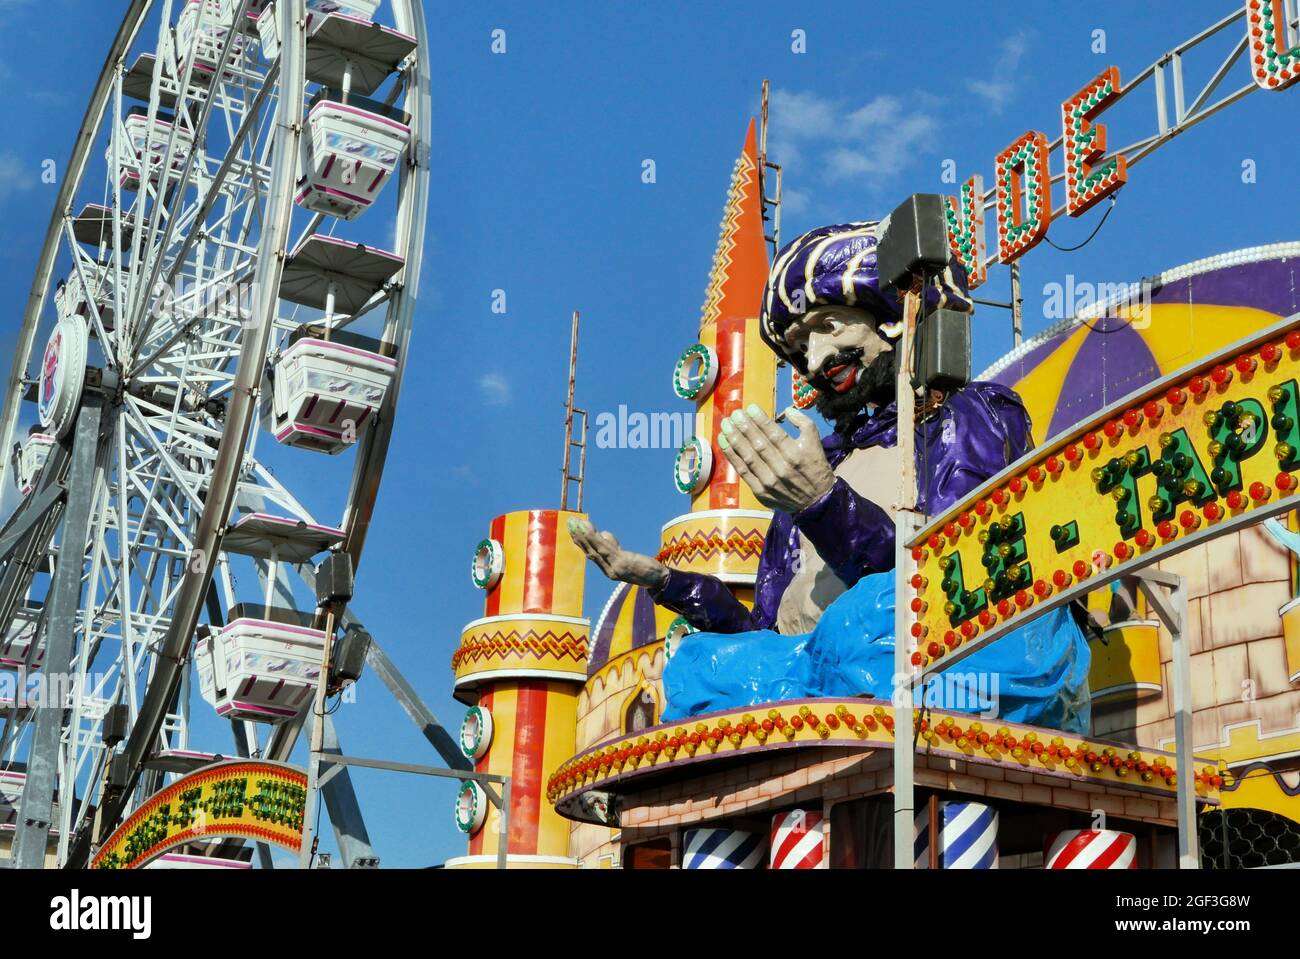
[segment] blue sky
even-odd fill
[[[912,191],[955,192],[941,177],[948,159],[961,179],[980,172],[991,185],[995,153],[1027,128],[1058,135],[1061,101],[1111,63],[1127,78],[1236,7],[1230,2],[995,4],[980,18],[962,4],[745,2],[429,4],[434,49],[433,195],[417,321],[394,441],[354,607],[445,724],[458,726],[464,708],[450,698],[449,659],[463,623],[482,614],[482,596],[468,581],[469,554],[494,516],[513,509],[557,506],[569,312],[583,311],[578,401],[590,411],[682,412],[668,379],[679,351],[693,343],[729,175],[765,76],[774,90],[770,153],[786,167],[785,239],[825,222],[881,217]],[[1087,282],[1122,282],[1239,246],[1298,239],[1295,169],[1300,91],[1253,94],[1135,166],[1114,212],[1093,243],[1071,255],[1042,246],[1023,260],[1027,333],[1043,328],[1043,286],[1070,274]],[[42,159],[64,160],[112,31],[117,5],[65,0],[1,0],[0,78],[6,81],[0,161],[0,302],[9,304],[2,348],[9,354],[55,189],[39,182]],[[450,812],[455,785],[364,770],[354,776],[376,848],[387,866],[427,865],[464,851]],[[671,449],[592,449],[588,462],[587,511],[633,548],[653,552],[661,523],[686,507],[670,483]],[[435,756],[376,680],[368,677],[336,717],[347,752],[418,762]],[[347,478],[304,453],[277,466],[279,476],[327,516],[342,499]],[[974,325],[977,371],[1010,347],[1009,320],[1004,312],[981,308]],[[1148,88],[1113,113],[1112,145],[1152,133],[1153,97]],[[1062,247],[1082,241],[1096,224],[1100,208],[1075,221],[1058,222],[1049,235]],[[587,609],[597,615],[609,588],[590,568]],[[1006,299],[1006,270],[995,268],[982,296]],[[491,53],[491,30],[506,30],[506,54]],[[1203,79],[1215,64],[1192,55],[1187,66]],[[640,180],[644,159],[655,160],[656,183]],[[791,51],[793,30],[806,32],[806,53]],[[495,290],[505,291],[506,314],[491,312]],[[1106,53],[1093,53],[1094,30],[1105,30]],[[1255,183],[1241,180],[1246,160],[1254,163]],[[1239,65],[1227,87],[1247,82]]]

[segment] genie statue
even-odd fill
[[[884,224],[861,222],[820,227],[796,239],[778,253],[765,287],[759,328],[765,342],[818,390],[817,409],[834,429],[824,440],[811,418],[792,408],[784,416],[798,431],[793,437],[754,405],[736,412],[723,424],[718,446],[761,503],[775,511],[758,566],[752,610],[714,577],[669,569],[652,558],[623,549],[612,534],[575,520],[571,537],[609,578],[645,587],[655,602],[680,614],[698,631],[685,639],[665,670],[666,720],[707,711],[808,696],[866,695],[887,698],[893,693],[894,507],[899,484],[894,345],[902,330],[900,301],[880,290],[875,249]],[[1087,642],[1068,608],[1044,616],[967,658],[961,668],[973,711],[1075,731],[1088,730]],[[1023,455],[1032,445],[1029,416],[1015,392],[994,383],[972,382],[962,389],[919,397],[914,425],[919,511],[932,514],[945,510]],[[964,271],[954,262],[923,291],[927,306],[970,311]],[[963,708],[949,696],[935,705]]]

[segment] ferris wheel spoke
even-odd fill
[[[197,146],[202,140],[193,134],[206,128],[223,72],[236,45],[233,39],[242,20],[246,15],[250,0],[240,0],[228,28],[232,40],[226,43],[201,106],[198,119],[193,124],[192,139]],[[169,248],[176,216],[169,217],[166,230],[155,246],[162,204],[156,204],[146,249],[150,251],[147,267],[147,278],[141,289],[152,291],[163,265],[162,252]],[[189,121],[188,110],[183,109],[189,98],[187,94],[178,100],[177,119],[170,132],[161,178],[165,179],[171,167],[181,120]],[[191,148],[187,153],[179,183],[175,190],[175,206],[179,207],[183,202],[193,172],[202,162]],[[190,79],[199,48],[198,43],[193,43],[187,56],[182,88],[188,91]],[[136,325],[147,305],[143,299],[132,304],[132,326]],[[208,5],[200,3],[196,33],[201,33]]]
[[[112,349],[112,343],[106,331],[99,304],[103,285],[108,273],[87,254],[76,241],[72,231],[72,216],[66,213],[63,220],[65,237],[74,263],[75,273],[74,282],[81,288],[81,301],[86,304],[88,316],[97,337],[104,346],[106,359],[112,366],[120,368],[120,362]],[[86,270],[87,262],[96,273],[96,283],[92,281]],[[65,298],[74,296],[65,285],[63,290]]]

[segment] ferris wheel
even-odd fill
[[[321,674],[324,631],[311,605],[298,601],[316,558],[333,550],[359,564],[389,445],[411,334],[426,220],[430,115],[428,42],[420,0],[276,0],[132,0],[110,49],[75,141],[38,261],[0,414],[0,435],[19,504],[0,528],[0,670],[18,671],[60,709],[40,709],[18,697],[0,701],[0,771],[18,771],[24,813],[12,842],[15,865],[83,864],[99,830],[148,799],[167,774],[185,770],[231,744],[194,742],[193,710],[208,709],[231,724],[245,754],[287,759]],[[336,490],[343,515],[317,516],[312,507],[322,489]],[[304,490],[279,477],[283,476],[310,475]]]

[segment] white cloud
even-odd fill
[[[0,156],[0,200],[4,200],[14,193],[30,190],[40,182],[41,172],[40,165],[11,152],[2,152]]]
[[[497,406],[504,406],[510,404],[512,393],[510,382],[502,373],[486,373],[480,378],[478,384],[484,400],[488,405]]]
[[[983,100],[992,114],[1001,114],[1016,90],[1019,65],[1029,47],[1029,35],[1023,31],[1004,39],[999,56],[989,77],[983,80],[969,80],[966,85],[970,91]]]
[[[870,181],[863,186],[873,186],[901,171],[923,150],[939,126],[935,109],[939,100],[919,92],[905,97],[883,94],[858,102],[822,97],[810,91],[777,90],[773,91],[771,102],[772,156],[786,168],[788,178],[807,185],[823,184],[842,191],[847,181]],[[812,205],[812,191],[807,187],[801,190],[785,189],[783,199],[789,213],[803,213]]]

